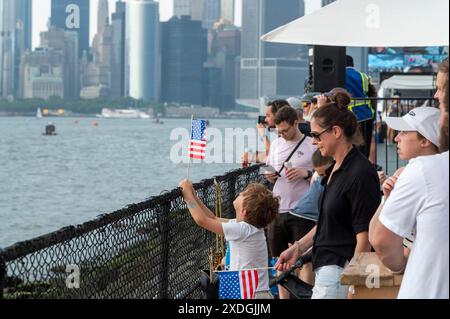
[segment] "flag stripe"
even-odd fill
[[[203,148],[190,148],[190,150],[189,148],[190,152],[195,152],[204,153],[205,151],[205,149]]]
[[[189,141],[191,142],[191,144],[202,146],[206,145],[206,141],[207,143],[206,139],[202,140],[193,140]]]
[[[205,159],[206,139],[206,120],[198,120],[196,119],[192,121],[192,128],[191,126],[192,131],[189,150],[189,157],[197,159]]]
[[[242,299],[246,299],[246,288],[245,283],[246,285],[245,278],[245,273],[246,272],[242,271],[240,273],[241,276],[240,281],[240,285],[241,297]]]
[[[190,157],[190,158],[197,159],[201,159],[199,160],[205,159],[205,156],[200,156],[191,154]]]

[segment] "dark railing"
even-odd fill
[[[186,208],[179,188],[162,195],[151,198],[144,202],[131,205],[123,209],[78,226],[70,226],[53,233],[27,241],[21,242],[0,251],[0,298],[10,299],[23,298],[98,298],[193,299],[202,297],[199,280],[202,269],[209,269],[208,256],[211,248],[215,243],[215,235],[196,226]],[[234,211],[232,203],[236,196],[251,182],[258,181],[263,182],[258,166],[252,166],[248,168],[236,170],[216,178],[221,187],[222,212],[224,217],[233,217]],[[194,185],[199,196],[209,208],[214,211],[216,200],[216,189],[213,178]]]

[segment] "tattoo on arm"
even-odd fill
[[[191,201],[187,202],[187,208],[189,209],[193,209],[197,207],[197,205],[195,201]]]

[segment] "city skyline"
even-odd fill
[[[39,46],[39,33],[47,30],[47,23],[51,13],[51,0],[33,0],[33,30],[32,45],[33,49]],[[97,30],[97,9],[99,0],[90,0],[90,33],[89,40],[91,45],[94,36]],[[161,21],[168,21],[173,14],[173,0],[154,0],[160,3],[160,15]],[[235,0],[235,6],[236,25],[241,25],[241,4],[243,0]],[[108,0],[110,14],[114,12],[115,8],[115,3],[119,0]]]

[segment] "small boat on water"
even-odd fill
[[[102,118],[126,119],[149,119],[150,115],[146,113],[136,109],[117,109],[115,110],[107,108],[103,108],[101,114],[98,114],[97,117]]]
[[[73,113],[71,111],[67,111],[61,108],[56,110],[51,110],[47,108],[40,109],[42,108],[38,107],[36,112],[36,116],[37,118],[50,117],[64,117],[69,116]]]
[[[46,125],[45,130],[45,132],[41,134],[47,136],[53,136],[57,135],[56,130],[56,129],[55,125],[51,122],[50,122]]]
[[[42,112],[40,108],[39,107],[37,108],[36,117],[38,118],[42,118]]]

